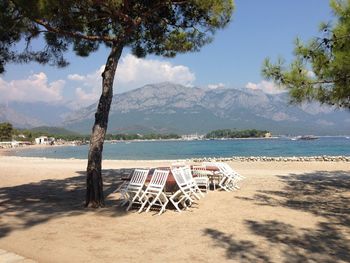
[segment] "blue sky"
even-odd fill
[[[268,90],[274,88],[271,83],[264,82],[260,74],[262,62],[267,57],[275,59],[280,55],[288,60],[292,59],[293,43],[297,36],[305,41],[318,34],[318,27],[321,21],[331,21],[332,15],[328,0],[235,0],[236,9],[233,15],[233,20],[227,28],[217,33],[214,42],[205,47],[199,52],[179,55],[175,58],[169,59],[153,56],[148,56],[143,61],[132,57],[126,48],[119,64],[120,68],[117,73],[115,85],[115,93],[122,92],[153,82],[170,81],[190,86],[214,87],[223,86],[230,88],[244,88],[248,87],[259,88]],[[67,68],[61,69],[32,63],[25,65],[7,65],[5,75],[0,76],[0,90],[5,91],[6,97],[0,98],[0,102],[13,100],[28,101],[44,100],[55,102],[66,100],[72,100],[77,101],[77,105],[86,105],[96,100],[100,91],[100,72],[109,51],[102,47],[100,50],[87,58],[79,58],[72,53],[66,54],[71,64]]]

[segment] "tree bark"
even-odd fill
[[[104,206],[103,183],[101,169],[102,171],[102,156],[103,146],[108,124],[108,118],[113,95],[113,83],[117,67],[123,48],[123,46],[114,45],[111,50],[106,63],[104,71],[102,74],[102,92],[95,115],[95,121],[91,134],[87,168],[87,179],[86,200],[85,205],[86,207],[90,206],[95,208]]]

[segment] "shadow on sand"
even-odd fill
[[[226,248],[226,257],[241,262],[343,262],[350,262],[350,173],[342,171],[331,172],[321,171],[316,173],[294,174],[279,177],[285,186],[282,191],[260,191],[251,198],[238,198],[243,201],[252,202],[261,206],[283,207],[298,210],[320,216],[322,220],[312,229],[296,227],[277,220],[265,220],[260,222],[255,220],[245,220],[244,223],[252,234],[267,242],[268,247],[278,248],[279,254],[283,256],[278,260],[274,257],[269,257],[269,251],[262,251],[258,243],[239,239],[215,229],[204,229],[203,234],[213,239],[215,246]]]
[[[111,169],[109,170],[103,170],[104,192],[106,199],[106,208],[101,208],[97,210],[85,209],[84,204],[86,184],[86,177],[84,171],[78,171],[79,176],[72,177],[60,180],[44,180],[37,183],[30,183],[17,186],[0,188],[0,212],[1,216],[0,223],[0,238],[5,236],[14,230],[29,228],[39,224],[56,218],[79,215],[85,213],[97,213],[108,216],[122,216],[126,215],[125,209],[118,206],[116,201],[112,194],[119,186],[122,182],[121,177],[129,174],[133,169]],[[16,225],[7,223],[6,218],[10,218],[12,222],[16,222]]]

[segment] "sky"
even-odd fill
[[[212,43],[202,48],[200,52],[182,54],[170,59],[150,55],[143,59],[139,59],[131,55],[128,49],[124,50],[118,66],[114,88],[114,93],[121,93],[150,84],[168,81],[185,85],[189,87],[204,87],[215,88],[220,87],[244,89],[260,89],[268,93],[275,93],[280,92],[273,83],[264,80],[261,74],[262,61],[267,57],[274,60],[280,57],[285,58],[287,62],[292,60],[293,56],[294,40],[298,37],[305,41],[318,35],[319,23],[332,21],[333,17],[328,0],[236,0],[232,21],[226,28],[217,32]],[[77,57],[72,52],[65,54],[71,64],[67,67],[62,69],[34,63],[24,64],[7,64],[5,74],[0,75],[0,103],[15,101],[29,102],[44,101],[52,103],[60,103],[68,101],[73,101],[76,108],[96,102],[101,91],[101,73],[109,51],[101,46],[99,50],[86,58]]]

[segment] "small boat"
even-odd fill
[[[300,140],[314,140],[319,138],[313,135],[305,135],[303,136],[298,136],[297,139]]]

